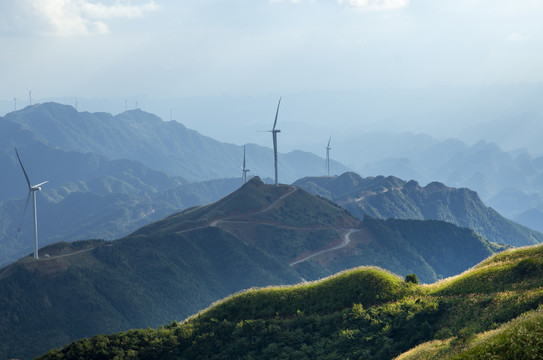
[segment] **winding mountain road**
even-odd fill
[[[293,262],[288,265],[292,266],[304,262],[312,258],[328,252],[338,250],[347,246],[350,242],[351,241],[350,236],[353,232],[358,231],[358,229],[349,229],[343,236],[343,242],[339,245],[336,246],[329,249],[322,250],[305,257],[299,260]]]
[[[252,215],[260,214],[266,212],[270,210],[278,205],[278,203],[299,189],[293,186],[288,186],[290,187],[290,191],[280,197],[269,205],[263,209],[258,210],[252,213]],[[243,215],[238,215],[226,217],[220,219],[216,219],[211,222],[206,226],[203,226],[195,228],[185,230],[178,232],[180,233],[198,229],[208,227],[208,226],[215,227],[220,222],[225,222],[237,218],[246,216],[248,214],[241,214]],[[245,221],[249,223],[251,221]]]
[[[323,254],[341,249],[347,246],[351,241],[350,237],[352,233],[358,231],[358,229],[348,229],[344,234],[342,243],[334,247],[316,252],[301,259],[293,262],[288,265],[293,266]],[[242,215],[229,216],[222,218],[213,220],[207,225],[197,227],[180,231],[177,233],[181,233],[191,231],[208,227],[213,227],[217,226],[221,222],[238,222],[238,221],[231,221],[234,219],[247,216],[247,213]],[[291,189],[283,195],[269,205],[262,209],[256,211],[251,214],[255,215],[267,212],[275,207],[283,200],[299,189],[291,185]],[[254,223],[254,221],[239,221],[241,223]]]

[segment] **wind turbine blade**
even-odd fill
[[[277,108],[276,113],[274,124],[272,130],[272,131],[275,130],[276,124],[277,122],[279,109],[281,101],[281,97],[280,97]]]
[[[330,137],[327,145],[327,148],[329,148],[331,139],[331,135]]]
[[[43,182],[39,184],[33,186],[34,188],[39,187],[49,182],[50,181],[47,181]]]
[[[26,202],[23,213],[20,220],[18,227],[17,233],[15,239],[17,239],[18,235],[19,235],[23,220],[27,210],[29,203],[31,195],[31,193],[29,190],[28,195],[26,201]]]
[[[28,176],[25,170],[21,160],[18,153],[17,149],[15,148],[16,153],[18,160],[20,164],[25,177],[28,185],[29,189],[31,188],[31,184]]]

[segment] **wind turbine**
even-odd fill
[[[330,147],[331,135],[328,142],[328,143],[326,147],[326,159],[327,165],[328,177],[330,177],[330,165],[329,150],[332,148]]]
[[[278,103],[274,124],[272,130],[265,131],[267,132],[271,132],[273,137],[274,155],[275,180],[275,186],[278,186],[278,175],[277,154],[277,133],[282,131],[276,129],[276,127],[278,116],[279,109],[281,101],[281,97]]]
[[[246,160],[245,153],[246,155],[245,149],[245,145],[244,147],[244,153],[243,160],[242,173],[243,183],[246,183],[247,179],[247,172],[251,171],[250,170],[246,168]]]
[[[20,231],[22,222],[27,209],[31,194],[33,198],[33,204],[34,226],[34,259],[38,260],[38,242],[37,219],[36,194],[37,191],[41,191],[41,186],[49,181],[46,181],[36,185],[31,185],[29,178],[25,170],[16,148],[15,147],[16,154],[21,167],[28,185],[28,195],[26,201],[25,207],[21,219],[18,230],[18,234]]]

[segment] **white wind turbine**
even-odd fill
[[[326,147],[326,157],[327,167],[328,177],[330,177],[330,165],[329,150],[331,150],[330,143],[331,139],[331,135],[328,142],[328,143]]]
[[[277,153],[277,133],[282,131],[277,129],[276,128],[276,124],[277,122],[279,109],[281,101],[281,97],[278,103],[274,124],[272,130],[265,131],[267,132],[271,132],[273,137],[274,155],[275,180],[275,186],[279,185],[278,184],[278,174]]]
[[[244,145],[244,151],[243,162],[242,171],[243,183],[246,183],[247,179],[247,172],[251,171],[250,170],[246,168],[246,164],[245,147]]]
[[[20,231],[22,222],[24,218],[27,209],[31,194],[33,198],[33,204],[34,226],[34,259],[38,259],[38,241],[37,218],[36,196],[36,192],[41,190],[41,186],[49,181],[46,181],[36,185],[31,185],[29,178],[25,170],[16,148],[15,149],[18,160],[20,164],[26,180],[28,187],[28,195],[26,201],[25,207],[22,215],[18,230],[18,234]]]

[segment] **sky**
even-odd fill
[[[2,80],[1,99],[27,98],[27,90],[32,90],[35,96],[126,97],[141,95],[163,97],[292,93],[319,90],[342,90],[397,87],[404,88],[450,85],[476,85],[543,81],[543,0],[537,0],[289,0],[201,0],[197,1],[149,0],[3,0],[0,5],[0,36]]]
[[[282,96],[288,122],[289,98],[316,92],[366,91],[374,89],[429,89],[447,87],[480,87],[543,83],[543,0],[204,0],[1,0],[0,5],[0,66],[1,72],[0,101],[3,105],[1,113],[27,105],[30,91],[35,102],[58,98],[76,99],[104,99],[130,99],[130,107],[150,103],[150,99],[172,99],[199,97],[267,98],[266,109],[272,118],[278,97]],[[206,117],[185,119],[188,125],[210,135],[220,135],[221,127],[212,128],[215,112]],[[163,100],[161,118],[167,118],[167,101]],[[193,111],[204,113],[206,105]],[[240,111],[233,111],[229,116],[239,115]],[[174,117],[180,116],[178,106]],[[232,122],[245,120],[232,118]]]

